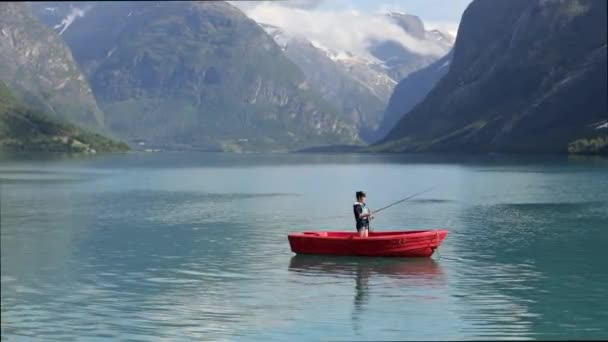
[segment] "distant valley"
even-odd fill
[[[473,0],[463,15],[457,38],[445,32],[427,28],[419,16],[393,11],[375,14],[370,19],[384,28],[354,49],[330,41],[243,11],[226,2],[49,2],[0,4],[0,78],[7,93],[4,108],[25,108],[70,129],[108,137],[108,142],[127,141],[133,148],[243,152],[320,151],[480,153],[608,153],[608,111],[606,107],[606,2],[593,0],[567,1],[516,0],[512,1]],[[31,139],[16,136],[30,131],[15,128],[15,117],[3,112],[2,141],[18,141],[23,150]]]
[[[279,151],[339,144],[360,145],[379,139],[377,135],[390,94],[401,77],[430,63],[441,56],[417,55],[389,38],[370,44],[370,56],[374,56],[373,61],[356,56],[348,56],[348,51],[331,51],[301,37],[290,36],[279,28],[255,22],[229,4],[222,2],[132,2],[110,3],[88,2],[66,3],[31,3],[33,14],[63,38],[86,77],[103,113],[107,129],[125,139],[168,149],[195,149],[229,151]],[[436,44],[441,54],[448,51],[454,41],[450,35],[427,30],[417,17],[389,12],[386,19],[392,20],[408,34],[423,34],[415,39],[429,40]]]

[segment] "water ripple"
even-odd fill
[[[592,167],[561,165],[566,172],[525,172],[529,166],[481,166],[498,172],[478,172],[480,165],[388,162],[359,163],[357,159],[342,165],[300,162],[293,166],[283,160],[291,156],[272,156],[277,168],[263,164],[264,156],[256,156],[255,167],[228,166],[230,157],[220,157],[219,164],[206,169],[193,156],[170,155],[169,160],[189,159],[171,169],[160,154],[142,162],[128,159],[126,171],[106,160],[81,162],[72,172],[84,181],[67,184],[58,178],[47,183],[23,182],[2,185],[1,231],[2,339],[11,340],[296,340],[450,340],[603,338],[608,336],[605,285],[608,281],[603,252],[608,238],[607,175]],[[429,198],[421,198],[384,212],[372,226],[376,229],[446,225],[450,232],[435,259],[407,260],[376,258],[292,256],[285,235],[293,230],[352,229],[351,202],[353,184],[369,184],[374,203],[387,203],[411,189],[434,184],[439,179],[446,184]],[[32,179],[69,176],[70,169],[38,173],[22,166],[6,171],[3,164],[2,177],[10,177],[15,170]],[[214,194],[212,185],[232,184],[239,175],[249,181],[228,191]]]

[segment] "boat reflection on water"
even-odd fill
[[[375,274],[401,278],[405,277],[410,278],[417,278],[431,280],[436,279],[443,274],[442,270],[438,263],[430,258],[379,258],[357,257],[323,256],[315,255],[295,255],[290,259],[289,270],[291,271],[314,275],[325,274],[331,274],[339,276],[358,275],[371,275]]]
[[[291,258],[288,271],[300,273],[305,276],[321,277],[325,276],[345,278],[354,278],[355,285],[354,306],[352,321],[354,330],[358,331],[362,323],[360,318],[369,298],[370,280],[383,279],[382,284],[372,284],[372,286],[387,288],[399,288],[398,292],[405,291],[409,288],[428,288],[440,286],[444,286],[446,282],[441,266],[431,258],[413,258],[409,259],[399,258],[377,258],[326,256],[309,255],[296,255]],[[373,292],[383,292],[379,290]]]

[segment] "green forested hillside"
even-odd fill
[[[7,85],[0,81],[0,150],[5,151],[40,152],[80,152],[89,153],[125,151],[130,148],[124,143],[115,141],[65,122],[59,119],[50,117],[43,113],[25,106],[15,97]]]

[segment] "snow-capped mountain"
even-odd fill
[[[297,65],[303,73],[309,85],[318,91],[324,98],[332,103],[336,108],[349,117],[356,123],[361,135],[365,139],[370,139],[382,120],[382,114],[395,82],[383,72],[379,66],[370,65],[369,61],[345,52],[339,52],[328,48],[317,42],[312,42],[303,37],[288,34],[276,26],[259,24],[272,37],[289,59]]]
[[[311,45],[325,54],[329,59],[339,64],[355,79],[365,85],[368,89],[372,90],[377,97],[387,101],[394,86],[411,72],[418,70],[440,58],[448,52],[454,43],[454,37],[438,30],[426,30],[423,23],[418,17],[400,12],[389,12],[384,15],[401,28],[412,40],[413,44],[423,44],[431,47],[439,52],[433,55],[427,54],[421,54],[409,48],[403,43],[389,37],[374,40],[369,42],[367,55],[357,54],[352,51],[338,50],[329,47],[314,39],[310,39],[304,35],[293,36],[279,27],[263,23],[259,23],[275,40],[284,49],[288,42],[294,39],[303,40],[308,40]]]
[[[427,31],[426,30],[425,35],[427,40],[433,40],[442,46],[449,50],[454,44],[455,42],[455,37],[454,37],[448,33],[445,33],[439,30],[435,29]]]
[[[359,129],[363,131],[367,130],[368,134],[362,134],[364,138],[373,139],[378,138],[376,132],[383,116],[383,109],[375,109],[379,107],[385,108],[396,84],[410,74],[429,65],[448,53],[454,43],[454,37],[438,30],[426,30],[422,21],[415,16],[397,12],[384,14],[418,44],[429,46],[439,51],[439,55],[420,54],[406,47],[402,42],[388,38],[370,41],[367,55],[357,54],[352,51],[333,49],[318,41],[301,34],[292,34],[277,26],[264,23],[258,23],[275,41],[292,61],[303,71],[308,82],[311,86],[321,91],[330,102],[339,103],[342,109],[352,114],[354,120],[359,123]],[[358,95],[353,95],[353,89],[358,89]]]
[[[368,27],[366,32],[355,32],[356,35],[369,36],[370,32],[374,33],[367,43],[356,45],[354,50],[343,45],[333,44],[334,40],[321,36],[308,36],[305,30],[295,33],[290,29],[272,25],[259,21],[258,24],[270,35],[285,54],[302,72],[308,86],[316,91],[344,115],[350,117],[356,124],[362,137],[366,140],[375,139],[374,133],[382,121],[384,110],[397,83],[411,73],[433,63],[450,49],[454,41],[452,36],[437,30],[426,30],[422,21],[416,16],[396,12],[392,12],[374,17],[384,26],[382,30]],[[58,34],[70,33],[72,23],[87,20],[96,3],[55,2],[33,7],[39,18],[53,28]],[[351,33],[361,25],[356,25],[348,29]],[[115,51],[111,48],[107,53],[109,57]],[[387,24],[391,30],[387,30]]]

